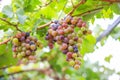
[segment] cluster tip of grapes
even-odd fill
[[[38,46],[41,46],[41,42],[38,40],[37,39],[37,38],[30,36],[30,33],[28,32],[18,32],[14,37],[12,40],[13,47],[12,48],[13,53],[14,51],[13,57],[15,58],[19,58],[17,59],[21,62],[18,63],[22,63],[35,62],[36,60],[35,53],[37,49]]]
[[[60,49],[65,55],[66,53],[66,59],[69,63],[72,66],[76,69],[79,69],[81,64],[81,56],[79,52],[81,52],[77,49],[80,47],[81,47],[82,42],[85,35],[87,34],[91,34],[91,32],[88,28],[85,22],[80,18],[76,17],[72,17],[68,15],[69,16],[67,16],[63,19],[62,19],[59,21],[55,20],[57,21],[53,21],[49,27],[48,33],[47,33],[45,38],[48,42],[48,45],[51,50],[54,46],[54,43],[58,43],[56,44],[60,45]],[[77,32],[76,33],[75,29],[77,26],[80,30]]]

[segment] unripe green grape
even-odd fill
[[[81,43],[80,43],[75,44],[79,47],[77,48],[81,48]]]
[[[78,42],[77,40],[78,43],[82,43],[83,39],[82,38],[78,38]]]
[[[69,46],[68,49],[70,52],[73,52],[73,47],[71,46]]]
[[[28,61],[28,59],[27,58],[23,58],[22,61],[22,63],[27,63]]]
[[[16,52],[19,52],[19,47],[16,47]]]
[[[26,47],[22,47],[22,51],[26,51]]]
[[[85,31],[86,29],[87,28],[83,27],[82,26],[81,31]]]
[[[18,52],[17,57],[18,59],[22,59],[22,55],[19,53]]]
[[[74,66],[75,64],[74,60],[70,60],[69,63],[70,66]]]
[[[74,37],[77,35],[74,33],[71,34],[73,38]]]
[[[74,52],[72,55],[73,58],[76,58],[77,56],[76,52],[75,54]]]
[[[13,40],[12,41],[14,45],[18,45],[19,43],[19,42],[18,38],[13,38]]]
[[[81,57],[76,57],[75,60],[77,60],[81,61]]]
[[[18,47],[18,51],[21,52],[22,51],[22,47],[20,47],[22,46]]]
[[[83,34],[82,31],[78,31],[78,35],[80,38]]]
[[[73,20],[77,20],[78,22],[79,18],[77,17],[73,17]]]
[[[25,56],[25,52],[23,50],[21,53],[22,56]]]

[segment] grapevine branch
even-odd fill
[[[52,22],[51,20],[50,22],[49,22],[38,27],[37,30],[38,30],[50,25]]]
[[[68,15],[72,15],[73,13],[80,5],[85,3],[87,1],[85,0],[81,0],[78,4],[74,5],[72,10],[68,13]]]
[[[46,66],[46,64],[44,64],[44,61],[43,64],[41,62],[39,63],[39,62],[38,63],[31,64],[31,66],[33,66],[36,65],[36,67],[26,68],[26,69],[22,69],[22,68],[24,66],[24,67],[29,67],[29,64],[28,65],[23,65],[22,66],[20,65],[18,66],[17,64],[16,66],[10,66],[10,67],[7,67],[2,69],[3,70],[3,73],[5,71],[5,74],[0,75],[0,78],[1,78],[5,76],[5,74],[8,76],[25,72],[36,71],[49,76],[55,80],[58,80],[59,77],[58,77],[58,75],[56,74],[56,71],[53,68],[52,66]],[[9,71],[10,69],[14,69],[15,71],[11,72],[11,71]],[[54,76],[51,75],[52,72],[54,74]],[[44,68],[43,67],[39,67],[39,66],[44,66]],[[15,70],[15,69],[18,69],[18,71]],[[20,70],[18,68],[20,68]],[[44,65],[43,65],[44,64]]]
[[[20,73],[32,71],[38,71],[43,73],[45,71],[42,69],[30,69],[22,71],[12,73],[8,73],[7,75],[11,75]],[[4,77],[4,73],[3,75],[0,75],[0,77]]]
[[[42,7],[45,7],[49,5],[54,1],[52,0],[48,1],[50,2],[44,4],[43,6],[39,6],[41,10]]]
[[[73,0],[71,0],[71,3],[74,8],[74,5]]]
[[[117,28],[117,26],[120,22],[120,16],[111,24],[113,25],[108,26],[108,28],[97,38],[97,42],[98,42],[103,38],[109,35],[116,26]]]
[[[100,7],[95,9],[89,10],[88,11],[78,14],[72,16],[84,16],[89,14],[92,13],[99,11],[100,10],[104,8],[102,7]]]
[[[0,20],[1,20],[12,26],[14,26],[16,29],[17,30],[21,32],[23,32],[18,28],[18,24],[15,24],[11,23],[7,20],[5,19],[7,18],[0,18]]]
[[[12,38],[8,38],[8,39],[2,42],[0,42],[0,45],[5,44],[7,44],[11,39]]]

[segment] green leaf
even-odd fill
[[[12,18],[14,14],[11,6],[9,5],[8,5],[4,6],[4,8],[2,10],[3,14],[4,14],[10,18]]]
[[[103,17],[106,18],[112,18],[113,16],[112,10],[109,8],[106,10],[105,9],[101,12],[103,12]]]
[[[6,46],[5,44],[1,45],[0,46],[0,52],[1,50],[0,55],[4,54],[4,53]]]
[[[0,67],[12,65],[16,64],[17,60],[13,58],[12,49],[11,45],[10,44],[6,45],[5,44],[2,46],[0,46],[2,51],[0,53],[1,54],[3,55],[0,55]]]
[[[94,50],[94,46],[96,42],[95,36],[94,38],[92,35],[87,35],[85,39],[83,41],[82,45],[81,54],[85,55],[83,54],[88,53],[95,51]]]
[[[110,7],[116,14],[120,14],[120,4],[114,4]]]
[[[25,21],[27,17],[28,16],[24,15],[24,10],[21,8],[17,10],[16,13],[17,16],[20,23],[23,24],[24,24]]]
[[[25,24],[24,23],[26,19],[28,17],[24,15],[18,15],[18,19],[21,24]]]
[[[110,56],[105,57],[105,59],[103,59],[107,62],[111,62],[110,61],[112,57],[112,55],[108,55]]]

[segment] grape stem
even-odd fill
[[[44,70],[42,69],[28,69],[30,70],[18,71],[20,72],[9,73],[6,75],[11,75],[20,73],[32,71],[38,71],[42,73],[44,73]],[[0,77],[4,77],[4,73],[3,75],[0,75]]]
[[[12,38],[8,38],[8,39],[2,42],[0,42],[0,45],[5,44],[7,44],[11,39]]]
[[[71,3],[74,9],[74,5],[73,0],[71,0]]]
[[[0,18],[0,20],[5,22],[10,25],[15,27],[16,29],[17,30],[21,32],[23,31],[19,29],[18,26],[19,23],[15,24],[14,24],[10,22],[5,18]]]
[[[38,30],[50,25],[50,24],[54,22],[52,21],[49,22],[38,27],[37,30]]]

